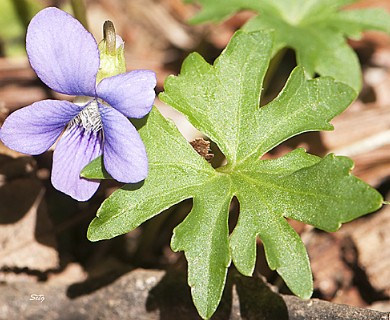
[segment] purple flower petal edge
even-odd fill
[[[65,131],[64,135],[62,136],[57,145],[53,155],[52,182],[53,186],[58,190],[63,192],[69,195],[73,198],[79,201],[85,201],[91,198],[98,188],[100,183],[98,181],[88,180],[80,177],[81,170],[91,161],[97,157],[102,153],[101,139],[98,133],[91,131],[85,131],[83,128],[75,126]]]
[[[75,117],[80,112],[82,108],[67,101],[43,100],[18,110],[7,117],[0,131],[0,138],[5,145],[10,148],[19,152],[33,155],[40,154],[49,149],[58,138],[69,121]]]
[[[27,30],[26,43],[26,48],[30,63],[33,68],[41,80],[50,88],[58,92],[70,95],[82,95],[95,96],[96,75],[98,71],[100,60],[98,48],[94,37],[83,27],[79,21],[63,11],[53,7],[49,7],[39,12],[31,21]]]
[[[136,70],[104,79],[97,85],[97,95],[117,110],[126,116],[132,118],[141,118],[150,112],[156,95],[154,89],[156,85],[156,76],[154,72],[149,70]]]
[[[148,171],[148,163],[146,151],[138,132],[128,119],[116,110],[102,105],[98,105],[102,116],[104,135],[103,157],[104,165],[108,173],[117,181],[125,183],[133,183],[138,182],[146,178]]]

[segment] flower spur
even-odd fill
[[[91,34],[72,16],[56,8],[46,8],[38,13],[32,20],[27,30],[26,48],[30,64],[40,79],[54,91],[76,97],[74,101],[45,100],[37,102],[14,112],[6,119],[0,131],[0,138],[6,146],[20,152],[33,155],[41,154],[47,150],[58,140],[53,156],[52,183],[55,188],[80,201],[88,200],[96,191],[100,182],[80,178],[80,171],[92,160],[101,155],[107,172],[117,181],[125,183],[136,183],[146,178],[148,169],[147,155],[142,141],[137,131],[127,118],[141,118],[151,110],[155,97],[156,76],[154,72],[147,70],[137,70],[125,73],[117,70],[109,70],[110,77],[106,77],[99,81],[103,67],[97,43]],[[123,49],[123,40],[116,35],[116,49]]]

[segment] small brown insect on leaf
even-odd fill
[[[190,143],[193,148],[197,153],[208,161],[212,161],[211,160],[214,156],[214,154],[210,153],[211,149],[210,148],[210,142],[205,140],[202,138],[197,138],[190,142]]]

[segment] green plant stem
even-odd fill
[[[287,51],[287,48],[281,48],[283,49],[279,50],[271,60],[265,77],[264,79],[263,86],[262,96],[264,96],[267,92],[273,78],[281,62]]]
[[[176,225],[185,218],[191,208],[191,203],[188,201],[184,201],[168,209],[167,209],[161,214],[148,221],[144,224],[144,228],[140,239],[138,247],[134,256],[134,261],[141,264],[145,262],[148,256],[148,254],[152,253],[154,248],[158,247],[157,241],[163,231],[163,227],[164,228],[171,225]]]
[[[139,242],[138,247],[135,253],[135,259],[136,263],[140,263],[140,264],[144,263],[147,258],[153,251],[153,247],[156,246],[157,237],[158,237],[164,224],[169,217],[172,217],[171,214],[174,211],[175,207],[171,207],[164,212],[164,214],[161,214],[154,218],[153,221],[148,221],[145,223],[143,231]]]
[[[12,3],[14,7],[15,11],[18,16],[19,19],[22,23],[24,27],[24,30],[26,30],[29,23],[32,17],[30,16],[29,5],[26,0],[13,0]]]
[[[89,30],[87,18],[86,13],[86,9],[85,0],[71,0],[71,4],[74,15],[75,18],[80,21],[85,28],[85,29]]]

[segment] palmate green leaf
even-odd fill
[[[326,231],[336,231],[345,222],[351,221],[358,216],[376,209],[381,205],[382,196],[366,184],[349,173],[352,167],[352,161],[348,158],[329,155],[323,159],[307,154],[302,149],[298,149],[277,160],[260,160],[234,174],[234,185],[239,186],[236,194],[241,204],[238,223],[231,237],[232,258],[237,269],[245,275],[251,275],[255,265],[255,257],[256,247],[255,236],[259,235],[264,244],[267,260],[271,269],[276,269],[293,292],[299,296],[307,298],[311,295],[312,285],[311,273],[308,259],[301,240],[285,220],[285,216],[309,224]],[[255,197],[259,198],[256,202]]]
[[[149,115],[146,124],[138,131],[147,148],[149,163],[149,174],[144,183],[127,185],[112,194],[102,205],[99,209],[96,217],[90,224],[87,235],[89,240],[94,241],[111,238],[131,231],[145,221],[158,214],[165,209],[185,199],[193,197],[197,188],[216,175],[211,166],[195,152],[173,124],[165,119],[154,107]],[[100,157],[83,170],[82,176],[97,179],[103,179],[107,177],[102,169]]]
[[[242,274],[249,275],[253,272],[255,257],[255,241],[257,234],[263,240],[270,267],[277,270],[294,293],[307,299],[312,291],[312,280],[307,254],[299,237],[286,221],[285,216],[308,223],[325,230],[336,230],[342,223],[374,210],[381,206],[382,198],[374,189],[349,174],[352,164],[347,158],[331,156],[323,159],[306,154],[303,150],[295,151],[278,160],[260,160],[261,156],[284,140],[305,131],[333,129],[329,121],[347,107],[355,96],[354,90],[329,78],[306,79],[303,70],[299,67],[293,71],[284,89],[274,101],[259,109],[259,96],[264,73],[263,65],[268,63],[271,56],[270,34],[264,31],[252,33],[237,32],[226,49],[211,67],[198,54],[188,56],[178,77],[169,77],[164,84],[165,91],[160,98],[186,115],[191,123],[215,141],[227,157],[228,164],[216,170],[231,179],[231,196],[237,196],[241,209],[238,224],[231,237],[230,244],[233,261]],[[260,50],[255,46],[262,43]],[[253,81],[247,81],[249,74]]]
[[[250,31],[266,29],[271,29],[275,31],[275,43],[273,51],[275,53],[284,47],[293,48],[296,52],[298,65],[302,65],[311,77],[316,73],[324,76],[330,76],[349,85],[357,91],[361,89],[361,74],[359,62],[355,53],[345,40],[346,36],[355,38],[359,37],[361,32],[367,30],[377,30],[390,33],[390,15],[382,9],[339,10],[345,5],[357,1],[349,0],[229,0],[224,1],[214,0],[190,1],[201,3],[203,10],[192,21],[196,23],[221,20],[234,13],[243,9],[248,9],[260,13],[244,26],[244,30]]]
[[[217,307],[221,298],[226,278],[227,269],[230,264],[229,244],[228,239],[229,234],[228,225],[228,215],[230,203],[232,199],[231,180],[225,176],[218,176],[199,190],[193,201],[193,209],[184,221],[179,226],[175,228],[171,246],[174,251],[184,251],[188,262],[188,284],[190,285],[194,302],[198,309],[201,315],[207,318],[213,314]]]
[[[230,16],[234,14],[234,13],[243,9],[255,8],[259,0],[231,0],[222,2],[217,0],[212,1],[206,0],[183,0],[189,3],[193,2],[201,4],[203,10],[190,20],[191,23],[200,23],[210,21],[217,22]]]
[[[328,231],[334,231],[343,223],[375,210],[381,206],[382,198],[378,192],[350,174],[352,163],[348,158],[329,155],[323,159],[306,153],[303,149],[298,149],[278,159],[262,160],[262,155],[286,139],[305,131],[333,129],[329,121],[347,107],[356,95],[353,89],[344,84],[325,77],[308,80],[302,68],[298,67],[293,71],[281,93],[269,104],[260,108],[260,93],[265,72],[272,54],[272,35],[266,31],[249,32],[239,31],[233,37],[227,47],[213,65],[207,64],[199,54],[192,54],[184,62],[180,75],[166,79],[164,93],[160,94],[160,98],[186,115],[193,125],[210,137],[227,157],[228,164],[215,170],[190,147],[174,126],[154,109],[139,131],[147,149],[150,169],[148,177],[142,185],[127,185],[114,193],[103,203],[88,230],[88,237],[93,241],[110,238],[128,232],[168,207],[185,199],[193,198],[193,208],[185,220],[175,228],[171,244],[173,251],[184,251],[188,264],[188,280],[195,305],[203,318],[210,318],[218,306],[225,284],[227,269],[232,260],[240,272],[249,276],[253,273],[256,257],[256,237],[263,241],[268,265],[280,274],[293,293],[306,299],[312,294],[312,277],[307,253],[298,235],[288,223],[286,218],[296,219]],[[229,205],[233,197],[237,197],[241,207],[238,222],[230,237],[228,229]],[[91,178],[104,178],[100,160],[96,160],[83,171],[83,176]]]
[[[258,107],[262,82],[268,66],[272,47],[272,37],[270,33],[264,31],[260,37],[258,33],[249,33],[242,37],[233,37],[230,42],[228,50],[216,60],[214,66],[209,65],[199,54],[195,53],[189,55],[183,64],[181,73],[178,77],[168,76],[164,85],[166,91],[159,96],[163,101],[188,116],[190,121],[201,131],[205,133],[212,140],[216,142],[230,163],[234,163],[245,154],[254,147],[248,137],[252,130],[259,130],[260,123],[254,115]],[[240,60],[246,63],[236,63]],[[170,94],[173,89],[175,94]],[[244,121],[245,125],[240,124]]]

